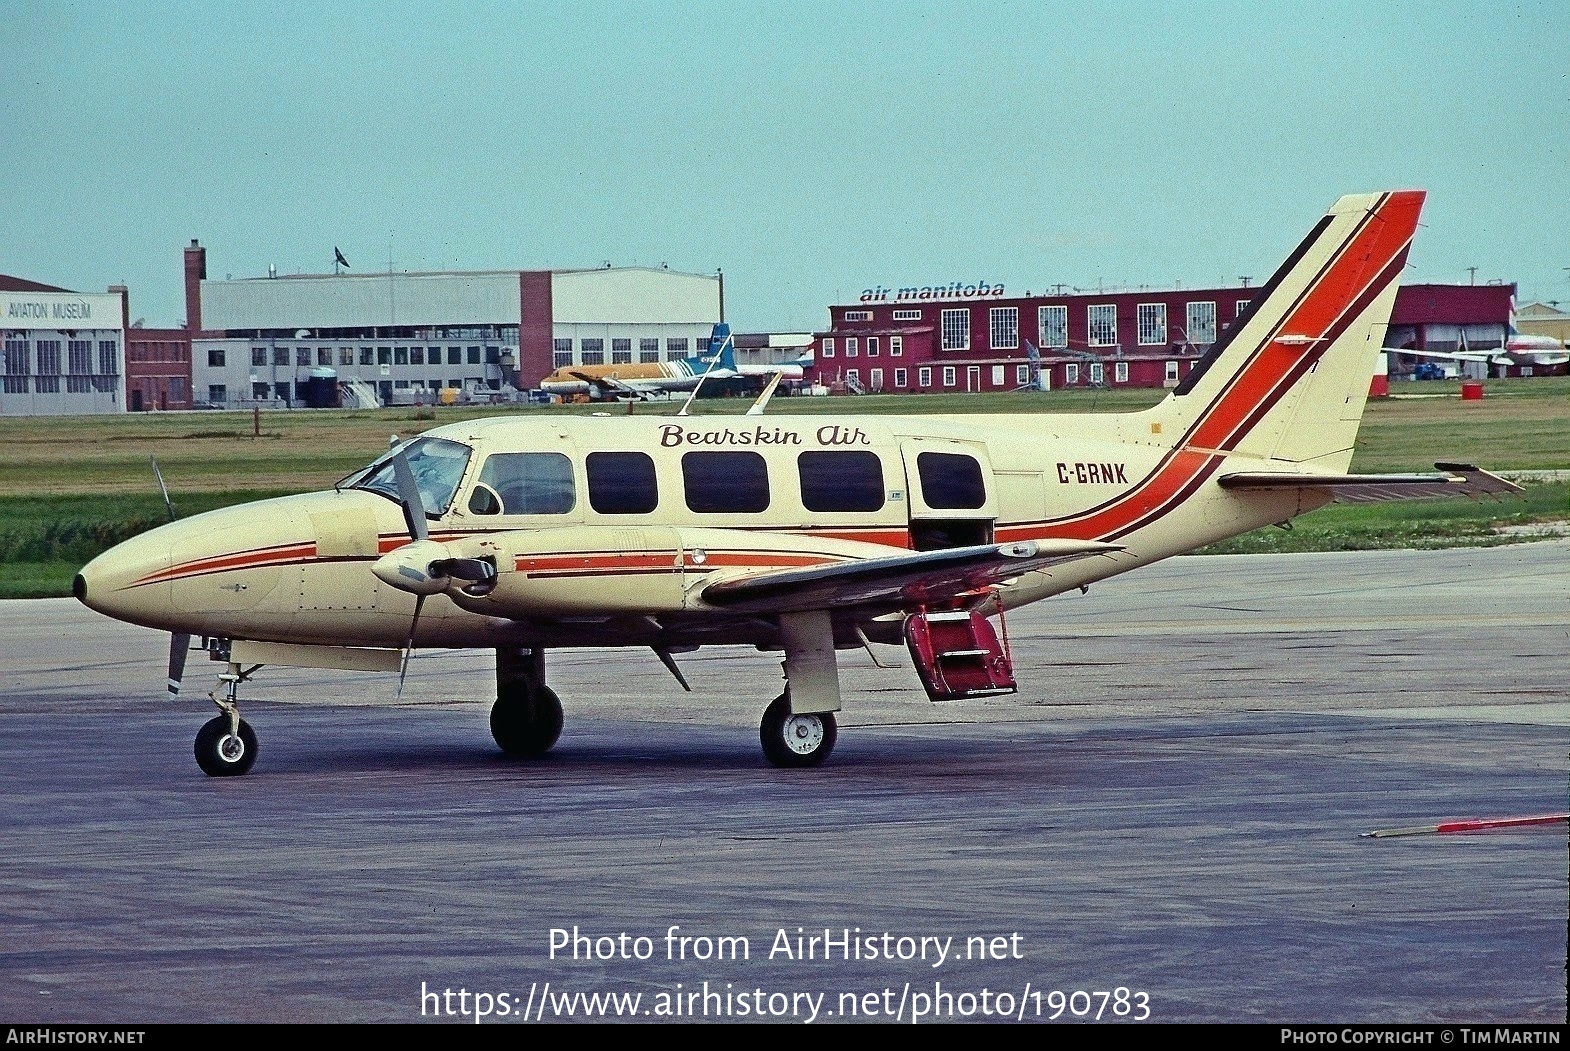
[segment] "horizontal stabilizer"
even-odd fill
[[[1223,475],[1217,480],[1222,488],[1241,491],[1328,490],[1338,502],[1373,502],[1434,497],[1504,495],[1522,492],[1522,487],[1471,465],[1441,463],[1435,465],[1438,473],[1424,473],[1377,475],[1322,475],[1276,472],[1246,472]]]
[[[914,608],[981,589],[1020,575],[1077,559],[1121,551],[1121,546],[1093,541],[1042,539],[901,554],[755,574],[713,582],[704,588],[701,596],[712,604],[735,610],[753,609],[775,613],[863,606],[882,606],[894,609]]]

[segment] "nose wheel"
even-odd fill
[[[238,663],[230,662],[226,671],[219,675],[219,683],[209,695],[222,713],[204,724],[195,739],[195,758],[201,770],[209,776],[218,777],[243,775],[252,768],[258,753],[257,737],[251,727],[238,715],[237,688],[240,682],[246,681],[259,666],[244,671]]]
[[[214,777],[243,775],[249,770],[255,761],[258,749],[256,736],[248,723],[236,716],[222,714],[212,719],[201,728],[195,740],[195,758],[203,772]]]
[[[828,758],[837,740],[837,723],[833,712],[810,714],[791,714],[788,691],[777,697],[766,709],[760,725],[760,736],[764,754],[771,764],[784,768],[801,768],[817,766]]]

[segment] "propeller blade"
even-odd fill
[[[393,459],[394,476],[406,523],[412,539],[423,540],[428,539],[428,530],[426,514],[421,495],[406,455],[400,451]]]
[[[165,482],[154,456],[150,456],[149,458],[155,478],[157,482],[170,517],[170,521],[175,521],[177,517]]]
[[[415,639],[418,622],[425,598],[425,594],[417,594],[415,607],[403,655],[396,697],[395,699],[400,700]]]
[[[169,694],[178,696],[192,636],[187,633],[172,633],[170,639],[167,686]]]

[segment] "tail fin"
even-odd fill
[[[713,362],[713,368],[719,370],[737,371],[734,355],[734,341],[728,324],[722,322],[716,324],[713,328],[707,349],[698,359],[706,368]]]
[[[1400,279],[1425,195],[1421,190],[1341,197],[1251,302],[1250,306],[1153,414],[1153,430],[1179,435],[1178,444],[1200,451],[1230,452],[1345,472]]]

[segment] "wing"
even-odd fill
[[[738,612],[757,611],[775,613],[863,606],[912,608],[962,595],[1032,571],[1083,558],[1109,554],[1122,550],[1121,546],[1092,541],[1045,539],[901,554],[753,574],[716,581],[702,588],[702,597],[713,605]]]
[[[593,376],[579,372],[570,372],[573,377],[588,384],[599,391],[603,395],[611,395],[628,397],[647,398],[647,392],[631,386],[615,378],[606,376]]]
[[[1522,487],[1471,465],[1440,463],[1435,465],[1438,473],[1424,474],[1356,475],[1323,475],[1271,472],[1245,472],[1223,475],[1217,481],[1223,488],[1242,491],[1274,491],[1298,489],[1327,490],[1339,502],[1372,502],[1432,497],[1502,495],[1522,492]]]

